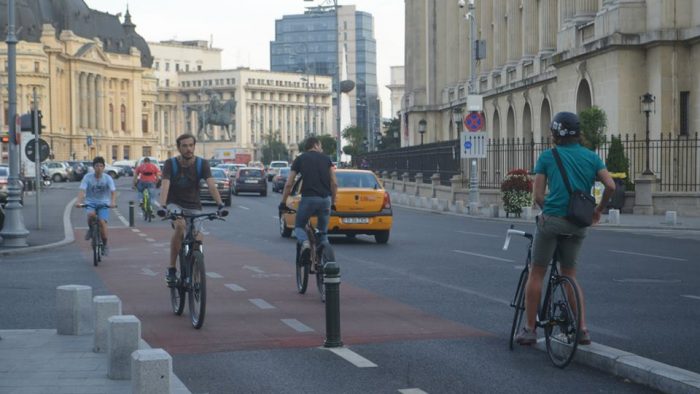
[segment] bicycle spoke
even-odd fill
[[[557,367],[564,368],[572,360],[576,350],[580,333],[580,302],[578,294],[578,290],[573,281],[569,277],[560,276],[553,285],[546,308],[545,336],[546,340],[547,350],[551,360]]]

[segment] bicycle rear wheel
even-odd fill
[[[545,313],[546,320],[545,333],[547,352],[553,364],[560,368],[566,367],[574,357],[578,344],[580,334],[581,308],[578,290],[573,280],[565,276],[559,276],[551,286]]]
[[[101,252],[99,246],[99,238],[100,236],[99,231],[96,231],[96,225],[97,224],[93,223],[90,228],[91,238],[91,243],[93,254],[93,262],[94,266],[97,266],[101,259]]]
[[[143,208],[144,218],[146,222],[151,222],[152,216],[152,211],[150,201],[150,193],[147,188],[145,188],[143,194],[144,197],[143,202]]]
[[[296,281],[298,293],[303,294],[305,293],[308,285],[308,279],[310,266],[310,262],[306,262],[302,261],[300,254],[300,246],[301,245],[297,244],[296,265]]]
[[[191,275],[191,287],[188,295],[190,316],[192,324],[195,329],[201,328],[203,324],[206,310],[206,278],[203,254],[199,251],[194,251],[192,256]]]
[[[171,306],[174,314],[179,316],[183,313],[185,302],[185,291],[184,282],[187,277],[187,273],[182,270],[186,268],[186,257],[181,253],[179,258],[180,264],[180,268],[179,272],[180,276],[177,280],[176,284],[169,287],[170,289]]]
[[[513,351],[515,337],[521,328],[525,310],[525,291],[530,268],[527,265],[522,271],[511,306],[515,308],[509,341],[509,349]]]
[[[321,301],[325,303],[326,296],[324,278],[324,270],[326,263],[335,261],[334,251],[327,243],[322,249],[318,260],[320,263],[316,270],[316,282],[317,288],[321,297]]]

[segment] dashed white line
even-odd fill
[[[611,252],[623,254],[635,255],[640,256],[656,258],[675,261],[688,261],[685,259],[672,257],[656,255],[641,253],[628,251],[618,250],[608,250]]]
[[[427,392],[422,390],[418,388],[409,388],[407,389],[402,389],[398,390],[400,393],[405,394],[428,394]]]
[[[247,290],[238,285],[234,284],[225,284],[225,288],[226,287],[233,291],[238,292],[246,291]]]
[[[142,237],[148,237],[148,235],[143,233],[139,233],[138,235]]]
[[[281,319],[282,322],[298,332],[312,332],[314,331],[311,327],[307,326],[296,319]]]
[[[246,210],[250,210],[250,208],[243,206],[238,206],[238,208]]]
[[[118,215],[118,217],[122,223],[126,226],[129,226],[129,222],[121,215]]]
[[[247,269],[254,272],[258,274],[264,274],[265,272],[261,269],[257,267],[245,265],[245,266],[242,267],[245,269]]]
[[[249,303],[250,302],[256,306],[261,309],[275,309],[275,307],[264,300],[259,298],[255,299],[249,299]]]
[[[342,347],[337,348],[324,348],[334,353],[357,367],[360,368],[376,367],[378,366],[369,360],[354,352],[348,348]]]
[[[700,296],[690,295],[682,295],[682,297],[685,297],[691,299],[700,300]]]
[[[156,242],[156,240],[152,238],[146,238],[146,241],[151,242]]]
[[[452,250],[453,252],[468,255],[485,258],[504,262],[515,262],[515,260],[507,259],[502,258],[488,255],[481,254],[470,252],[459,250]]]
[[[141,268],[142,274],[150,276],[157,276],[157,273],[152,270],[148,268]]]
[[[497,235],[482,233],[477,232],[461,231],[455,231],[458,233],[469,235],[474,235],[486,237],[498,238],[502,238],[502,236],[501,235]]]
[[[140,233],[140,230],[135,228],[134,228],[132,229],[131,230],[131,231],[136,233]]]
[[[207,277],[214,278],[214,279],[223,278],[223,276],[215,272],[207,272],[206,275]]]

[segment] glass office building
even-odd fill
[[[376,41],[374,37],[374,21],[371,14],[355,10],[355,6],[340,6],[338,19],[334,8],[311,8],[303,14],[286,15],[276,21],[275,32],[275,40],[270,43],[271,71],[307,73],[312,79],[314,74],[334,76],[335,91],[338,62],[338,45],[344,45],[348,60],[348,78],[355,82],[355,88],[350,94],[353,124],[367,131],[369,136],[376,136],[380,129],[380,107],[378,97],[376,57]],[[375,143],[368,138],[370,148]]]

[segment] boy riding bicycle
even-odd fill
[[[154,189],[161,171],[156,164],[152,164],[149,157],[145,157],[142,164],[137,167],[134,172],[134,176],[132,184],[132,188],[137,190],[140,204],[142,204],[143,198],[143,193],[144,189],[149,189],[149,205],[154,206],[154,194],[150,189]]]
[[[85,204],[85,210],[87,214],[88,227],[95,216],[99,219],[100,232],[103,240],[103,253],[106,257],[110,253],[107,245],[108,233],[107,223],[109,219],[109,208],[116,208],[116,188],[113,180],[109,175],[104,173],[105,165],[105,159],[99,156],[94,158],[93,163],[94,172],[90,172],[83,177],[75,206],[81,207]],[[91,232],[88,230],[84,239],[89,241]]]

